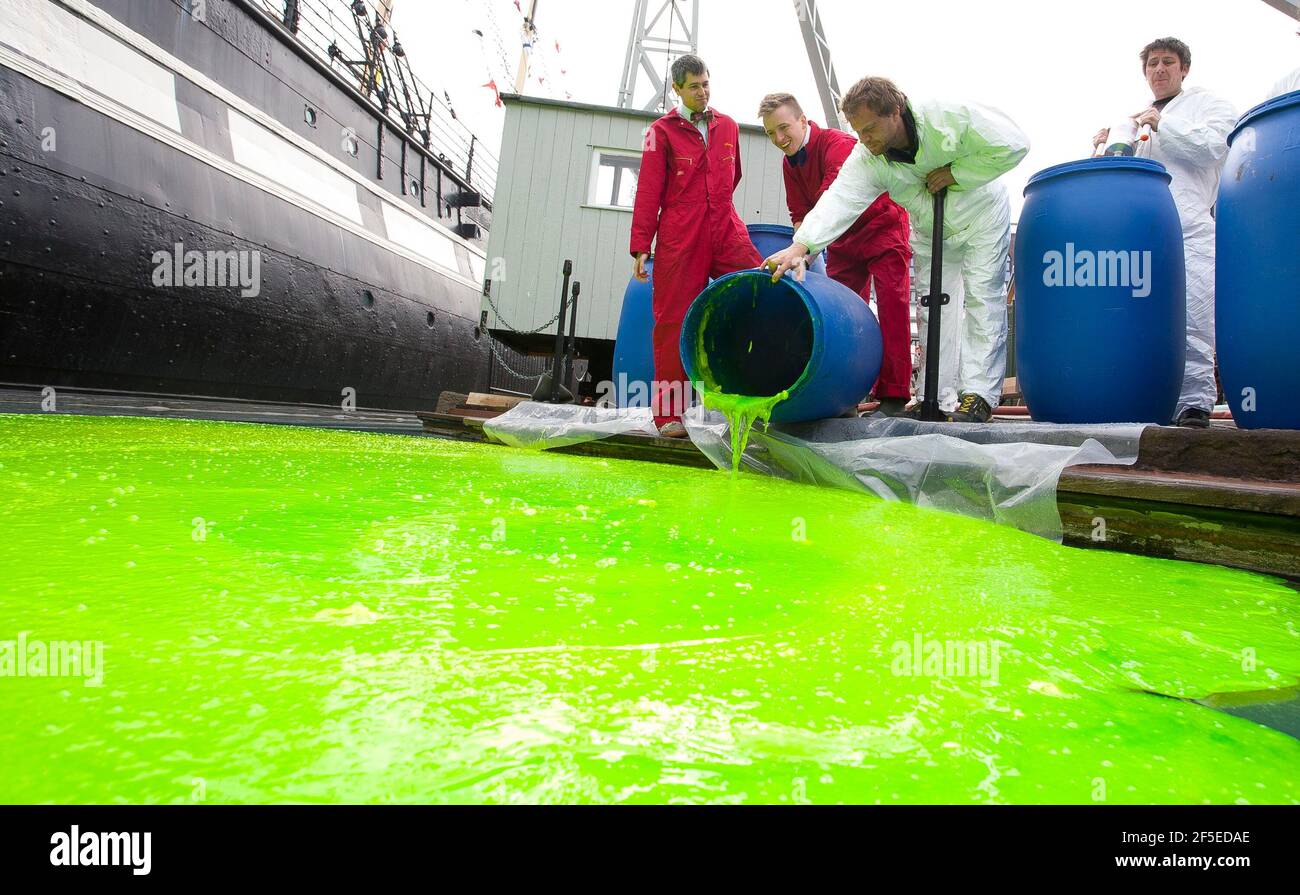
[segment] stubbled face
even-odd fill
[[[1177,54],[1167,50],[1155,50],[1149,54],[1145,67],[1145,76],[1153,94],[1154,99],[1159,100],[1174,96],[1180,92],[1183,81],[1191,67],[1183,64]]]
[[[763,118],[764,129],[770,142],[788,156],[796,154],[803,145],[808,125],[806,115],[796,115],[790,105],[782,105]]]
[[[882,155],[888,148],[903,148],[906,142],[906,132],[900,110],[896,109],[888,116],[879,115],[864,104],[845,114],[849,125],[857,135],[861,143],[874,155]]]
[[[709,75],[707,71],[702,74],[688,74],[683,85],[673,84],[674,91],[688,109],[693,112],[704,112],[708,106],[710,95]]]

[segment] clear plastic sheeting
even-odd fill
[[[542,450],[596,440],[616,435],[633,433],[658,435],[651,408],[617,408],[526,402],[520,403],[505,413],[484,422],[484,432],[510,446]]]
[[[897,418],[848,418],[770,427],[766,432],[756,427],[741,461],[742,467],[755,472],[799,482],[852,489],[1013,526],[1060,542],[1063,530],[1056,504],[1057,481],[1064,467],[1081,464],[1131,464],[1136,461],[1143,424],[1066,426],[1043,423],[929,423]],[[694,406],[683,418],[692,441],[718,468],[731,469],[731,446],[727,420],[720,414]]]

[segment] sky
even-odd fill
[[[1273,83],[1300,65],[1300,43],[1296,21],[1261,0],[910,0],[821,0],[819,7],[841,89],[866,75],[887,75],[910,97],[972,101],[1000,109],[1028,133],[1032,147],[1024,162],[1003,178],[1012,197],[1013,218],[1019,213],[1025,181],[1038,170],[1090,154],[1092,134],[1119,118],[1145,107],[1151,99],[1137,57],[1142,46],[1156,37],[1174,36],[1190,44],[1193,64],[1185,86],[1202,86],[1227,98],[1241,113],[1264,99]],[[521,44],[522,13],[512,0],[397,0],[392,22],[420,79],[449,95],[459,118],[499,155],[504,114],[484,83],[493,78],[503,91],[513,91]],[[744,123],[758,123],[755,111],[763,94],[780,90],[796,94],[813,120],[824,119],[792,0],[700,0],[699,52],[710,66],[713,106]],[[538,38],[525,94],[606,105],[616,105],[635,0],[537,0]],[[638,98],[648,90],[643,77]]]

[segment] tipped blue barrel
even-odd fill
[[[620,407],[649,407],[651,402],[651,383],[654,379],[652,286],[653,280],[653,259],[648,259],[645,266],[651,280],[643,283],[631,276],[625,290],[615,342],[612,371],[615,404]]]
[[[788,248],[792,243],[794,232],[792,227],[783,225],[751,224],[747,226],[751,241],[763,259],[777,252]],[[808,270],[822,275],[827,275],[824,251],[812,259],[808,266]]]
[[[691,381],[726,393],[765,397],[789,390],[789,398],[776,406],[771,418],[773,422],[795,422],[835,417],[854,407],[870,390],[880,371],[883,344],[877,320],[859,294],[827,277],[810,271],[801,284],[788,275],[775,283],[762,271],[741,271],[718,278],[694,300],[684,320],[681,340],[682,362]]]
[[[1216,211],[1216,339],[1221,381],[1236,424],[1244,429],[1269,428],[1300,429],[1300,360],[1296,359],[1300,338],[1300,204],[1300,91],[1279,96],[1246,112],[1229,138],[1229,150],[1221,176]]]
[[[1185,270],[1181,226],[1164,166],[1148,159],[1114,157],[1071,162],[1042,170],[1029,179],[1015,243],[1016,297],[1015,305],[1016,367],[1019,384],[1033,419],[1057,423],[1170,422],[1176,409],[1184,370],[1186,319]]]

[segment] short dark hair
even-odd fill
[[[674,60],[671,66],[671,75],[674,85],[679,87],[684,84],[688,75],[702,75],[708,73],[707,65],[699,56],[692,54],[685,54]]]
[[[770,93],[763,97],[760,104],[757,117],[763,118],[775,111],[783,106],[789,106],[795,116],[803,116],[803,110],[795,97],[789,93],[776,92],[778,93]]]
[[[881,77],[867,77],[858,81],[845,92],[840,102],[841,110],[846,117],[855,110],[865,105],[877,115],[888,116],[897,111],[901,112],[907,103],[906,96],[891,80]]]
[[[1165,37],[1153,41],[1146,45],[1141,52],[1140,56],[1143,67],[1147,65],[1149,56],[1155,51],[1170,51],[1175,53],[1184,67],[1190,67],[1191,61],[1191,52],[1187,44],[1177,38]]]

